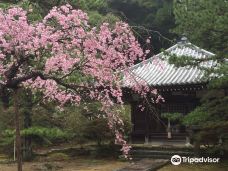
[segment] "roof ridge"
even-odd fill
[[[177,43],[174,45],[165,50],[167,52],[171,51],[176,48],[181,46],[186,47],[186,45],[193,47],[192,49],[197,51],[199,53],[206,54],[206,56],[214,56],[215,54],[199,47],[189,42],[188,43],[182,44]],[[133,68],[140,66],[138,65],[147,64],[149,61],[150,63],[152,59],[153,61],[153,57],[163,55],[164,53],[165,52],[161,52],[157,54],[152,56],[147,59],[136,64],[130,67],[131,69],[135,69]]]
[[[154,55],[144,61],[142,61],[137,64],[130,67],[130,70],[137,76],[138,76],[146,81],[149,85],[158,86],[176,85],[183,84],[197,84],[203,81],[203,71],[196,67],[184,67],[177,69],[171,64],[166,60],[159,59],[161,58],[161,57],[166,55],[165,52],[176,54],[178,56],[191,56],[197,58],[206,58],[216,54],[214,54],[195,45],[189,42],[180,43],[176,43],[176,44],[161,52],[156,55]],[[155,59],[165,62],[165,64],[163,64],[167,67],[161,72],[157,72],[158,68],[154,66],[156,66],[157,65],[153,63]],[[158,81],[157,77],[160,77],[159,81]]]

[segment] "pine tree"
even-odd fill
[[[228,11],[227,13],[228,4],[226,0],[176,0],[174,3],[174,10],[177,27],[173,31],[180,35],[184,33],[190,40],[190,41],[199,46],[215,53],[216,55],[206,59],[194,59],[190,57],[182,57],[170,56],[170,62],[178,66],[184,66],[189,65],[197,67],[205,71],[205,77],[209,81],[208,90],[201,100],[201,106],[197,107],[195,110],[185,117],[184,122],[187,125],[194,125],[196,124],[201,126],[201,130],[198,135],[198,141],[202,143],[205,139],[209,142],[223,139],[227,139],[228,121],[228,96],[227,98],[228,90],[228,58],[227,54],[228,34],[227,24],[228,20]],[[218,64],[217,66],[212,68],[202,68],[201,62],[212,61]]]

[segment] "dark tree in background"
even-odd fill
[[[181,57],[179,58],[172,56],[169,61],[179,66],[193,65],[191,66],[199,67],[205,71],[206,77],[211,79],[208,85],[208,90],[200,101],[202,105],[196,108],[195,110],[185,117],[184,122],[187,125],[201,125],[201,130],[196,137],[197,143],[212,142],[220,142],[221,146],[219,148],[223,153],[228,151],[228,141],[227,143],[228,135],[228,95],[228,57],[227,53],[228,47],[228,4],[226,0],[175,0],[174,5],[174,11],[176,24],[177,26],[173,31],[178,34],[184,33],[190,40],[193,43],[200,47],[215,53],[215,55],[207,59],[194,59],[190,57]],[[211,68],[202,68],[201,62],[213,61],[218,66]]]
[[[104,22],[113,23],[118,20],[123,20],[130,24],[135,32],[135,35],[139,40],[144,47],[146,39],[151,36],[152,40],[152,47],[150,47],[151,51],[150,55],[159,53],[161,49],[165,49],[169,47],[176,42],[177,34],[169,31],[175,27],[175,23],[173,11],[173,0],[50,0],[46,1],[40,0],[15,0],[9,1],[5,0],[3,6],[8,6],[12,4],[17,4],[21,6],[26,10],[33,9],[33,12],[30,13],[29,18],[33,21],[42,19],[53,6],[59,6],[67,3],[71,4],[75,8],[79,8],[85,11],[89,14],[90,20],[91,25],[97,26]],[[0,7],[2,7],[1,3]]]
[[[136,33],[136,35],[140,40],[143,45],[147,37],[151,35],[152,41],[152,48],[153,54],[157,54],[162,49],[168,48],[174,43],[177,36],[175,33],[170,33],[170,29],[174,29],[175,23],[173,12],[173,0],[110,0],[109,5],[112,11],[117,15],[121,16],[122,19],[126,21],[132,26],[139,26],[137,27],[133,27]]]
[[[204,48],[217,54],[218,55],[223,55],[227,54],[228,50],[227,41],[228,43],[228,31],[227,27],[228,23],[228,4],[226,0],[174,0],[174,10],[176,27],[173,31],[179,35],[184,33],[190,40],[200,47]]]

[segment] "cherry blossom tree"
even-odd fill
[[[111,28],[108,23],[104,23],[98,28],[91,28],[88,22],[87,14],[80,10],[74,10],[69,4],[58,8],[55,6],[43,20],[35,24],[30,24],[27,18],[26,11],[20,8],[10,8],[7,10],[0,10],[0,88],[1,92],[8,91],[12,97],[14,102],[16,133],[16,143],[18,167],[18,171],[22,171],[21,143],[20,136],[19,109],[18,102],[20,97],[19,91],[23,88],[31,89],[35,93],[40,91],[43,95],[43,100],[53,100],[57,102],[60,108],[66,104],[79,105],[81,101],[92,100],[100,101],[102,105],[102,109],[106,114],[109,126],[115,133],[117,144],[121,144],[123,153],[127,155],[130,148],[127,143],[123,138],[123,123],[118,114],[113,108],[115,103],[123,104],[122,97],[123,93],[121,88],[123,75],[129,72],[128,68],[133,65],[135,60],[144,60],[145,54],[127,24],[122,22],[118,22]],[[134,89],[142,95],[144,95],[151,90],[138,84],[133,84]]]

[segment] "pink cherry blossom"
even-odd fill
[[[41,22],[34,24],[29,23],[26,12],[20,8],[11,8],[4,11],[0,9],[0,88],[5,88],[13,90],[18,87],[22,87],[29,88],[35,92],[38,91],[42,92],[45,100],[54,100],[59,102],[61,108],[67,103],[79,105],[81,101],[89,98],[93,100],[100,101],[102,105],[102,110],[106,113],[109,127],[114,130],[117,144],[122,144],[122,150],[126,156],[130,149],[123,137],[123,122],[118,113],[114,109],[115,103],[122,104],[122,98],[123,94],[122,87],[122,77],[128,77],[134,91],[145,97],[149,93],[151,93],[151,89],[145,81],[135,77],[128,72],[130,67],[134,64],[136,60],[143,61],[146,55],[149,51],[144,52],[127,24],[123,22],[117,22],[114,27],[110,27],[108,23],[104,23],[98,28],[92,28],[88,23],[88,17],[86,13],[80,10],[75,10],[68,4],[58,8],[54,7]],[[154,90],[151,94],[157,94]],[[159,100],[163,99],[159,95]]]

